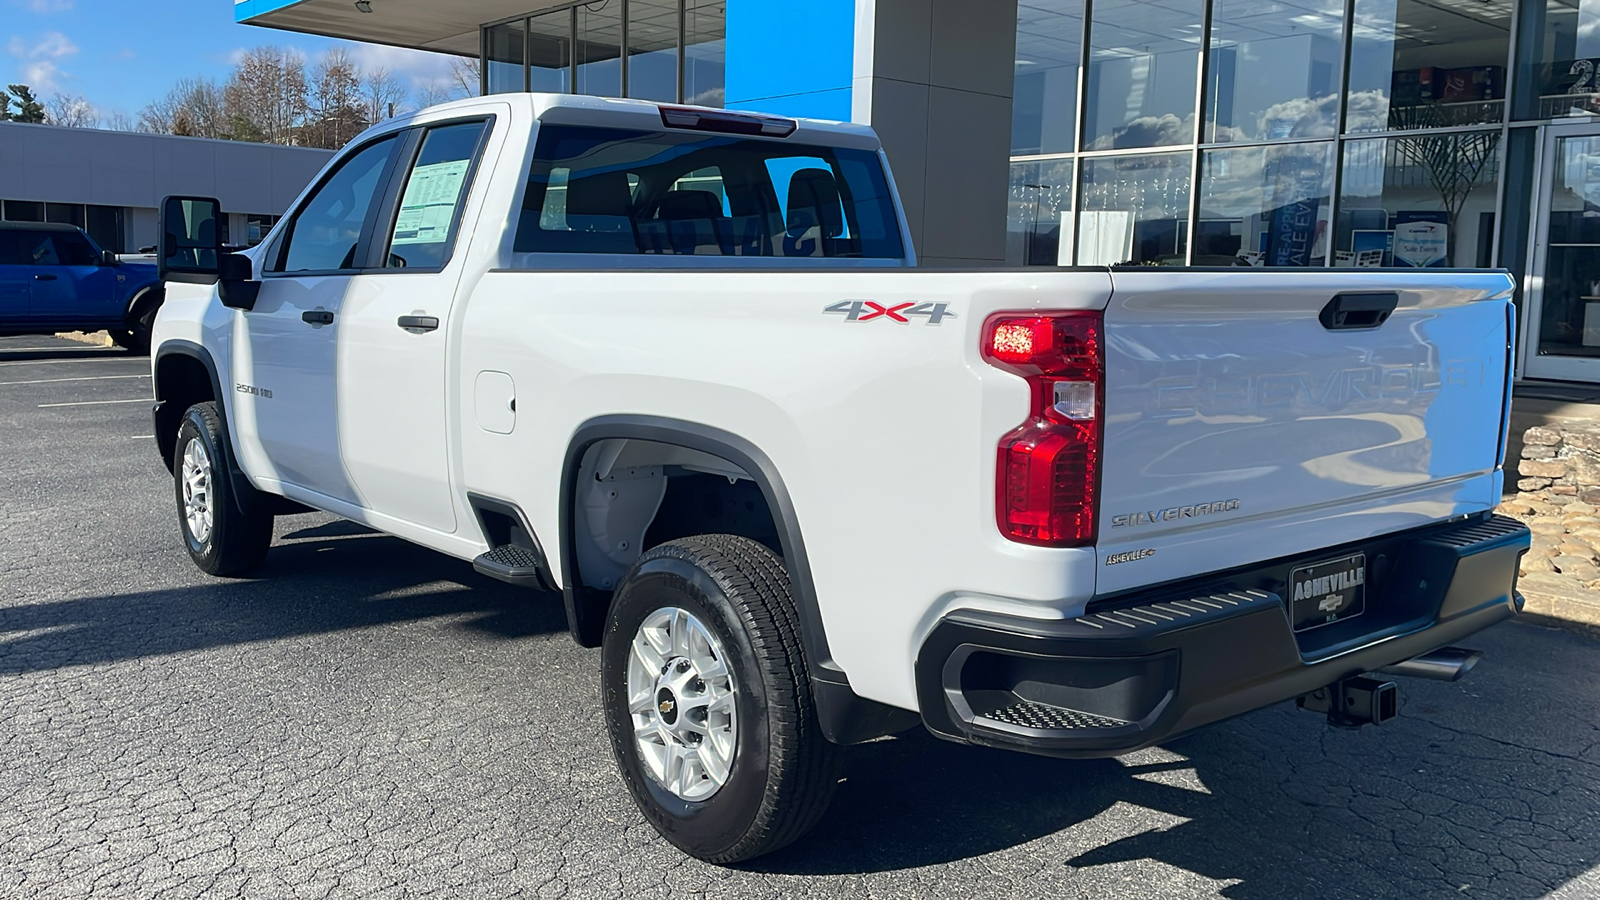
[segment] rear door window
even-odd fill
[[[449,257],[462,206],[469,188],[474,161],[486,126],[485,121],[471,121],[427,128],[415,161],[408,173],[389,238],[389,251],[385,259],[385,268],[438,269]]]
[[[514,246],[515,251],[806,258],[900,258],[904,256],[897,214],[876,152],[719,135],[668,133],[548,124],[540,128]]]

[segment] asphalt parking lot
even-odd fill
[[[320,515],[280,518],[275,548],[257,579],[211,580],[189,565],[176,528],[171,484],[150,439],[148,360],[49,338],[3,338],[0,349],[0,897],[1104,897],[1355,898],[1600,896],[1600,641],[1519,621],[1476,639],[1489,658],[1462,684],[1402,682],[1402,718],[1379,729],[1336,732],[1283,704],[1131,758],[1071,763],[948,745],[917,732],[855,748],[831,812],[808,840],[740,869],[716,869],[678,855],[641,820],[614,774],[598,711],[596,656],[565,636],[558,600],[477,577],[469,565]]]

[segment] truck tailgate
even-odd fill
[[[1510,363],[1511,281],[1506,274],[1483,272],[1118,272],[1105,318],[1106,393],[1097,593],[1108,593],[1327,547],[1488,508],[1497,502]],[[1361,310],[1338,319],[1328,307],[1341,294],[1340,308],[1395,306],[1384,322],[1371,328]]]

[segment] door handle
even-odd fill
[[[302,313],[302,320],[308,324],[317,325],[330,325],[334,322],[335,316],[333,312],[322,310],[315,310],[313,311],[307,311]]]
[[[33,279],[41,281],[51,281],[58,280],[58,276],[53,274],[35,274]]]
[[[1356,330],[1377,328],[1385,322],[1398,306],[1398,294],[1394,292],[1374,292],[1370,293],[1346,293],[1335,296],[1320,312],[1319,320],[1326,330]]]
[[[437,317],[429,316],[407,315],[398,317],[397,325],[408,332],[417,333],[430,332],[437,329],[440,323]]]

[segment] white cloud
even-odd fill
[[[46,92],[60,89],[60,81],[72,79],[70,75],[60,68],[59,62],[75,55],[79,52],[78,46],[61,32],[49,31],[30,41],[20,36],[12,37],[7,46],[9,53],[20,61],[19,69],[22,83],[28,84],[38,92]]]
[[[451,78],[450,64],[452,57],[448,54],[372,44],[354,43],[348,48],[351,56],[363,70],[385,68],[409,90],[417,90],[428,85],[446,82]]]

